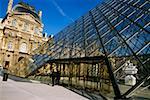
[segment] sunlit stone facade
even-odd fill
[[[40,11],[37,13],[34,8],[30,6],[27,4],[20,2],[22,3],[19,3],[13,7],[12,8],[13,0],[9,0],[7,12],[5,17],[1,20],[0,27],[0,65],[6,67],[8,67],[9,71],[13,72],[14,71],[12,70],[17,68],[16,64],[23,58],[27,58],[31,56],[32,56],[33,50],[48,40],[48,38],[44,36],[43,37],[42,31],[43,33],[43,26],[44,26],[41,20],[42,12]]]

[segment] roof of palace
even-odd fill
[[[32,15],[38,20],[40,21],[40,17],[39,16],[35,10],[35,8],[31,6],[30,5],[23,2],[21,2],[19,3],[13,7],[13,12],[19,12],[28,13]]]

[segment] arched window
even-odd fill
[[[13,49],[13,45],[12,41],[9,41],[8,44],[8,50],[12,50]]]
[[[40,41],[39,43],[38,41],[38,47],[42,46],[41,45]]]
[[[25,57],[19,57],[18,62],[24,58]]]
[[[38,27],[35,27],[35,34],[38,34],[39,32],[39,31]]]
[[[26,43],[22,43],[20,46],[20,50],[18,51],[25,53],[27,53],[27,44]]]
[[[24,23],[24,31],[28,31],[29,25],[28,23]]]
[[[35,50],[37,47],[37,45],[35,41],[32,45],[33,45],[32,48],[32,50]]]
[[[15,18],[12,22],[12,26],[16,26],[17,24],[17,20]]]

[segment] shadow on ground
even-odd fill
[[[9,74],[8,76],[8,80],[9,79],[19,82],[26,82],[33,83],[29,80],[21,77],[19,77],[12,75]],[[3,75],[0,75],[1,76],[3,77]]]
[[[103,95],[94,93],[92,92],[86,91],[82,89],[78,89],[71,87],[64,87],[66,88],[84,97],[85,97],[90,100],[107,100]]]

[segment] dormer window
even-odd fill
[[[17,24],[17,20],[15,18],[12,22],[12,26],[14,26],[14,28]]]

